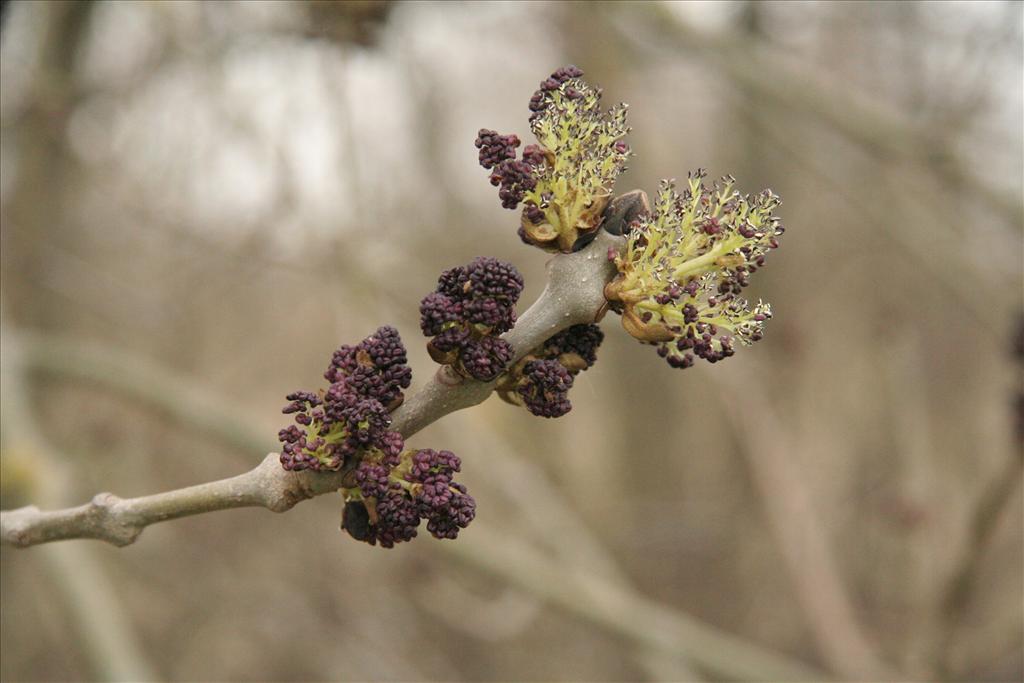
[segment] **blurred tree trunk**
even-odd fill
[[[22,108],[3,123],[4,143],[14,150],[14,180],[2,207],[2,284],[9,319],[31,326],[55,327],[59,322],[40,291],[40,280],[52,266],[52,250],[56,247],[66,251],[75,234],[67,211],[69,191],[74,181],[74,164],[66,145],[66,128],[76,97],[74,71],[76,60],[88,29],[94,4],[89,2],[54,2],[50,3],[28,3],[20,9],[33,14],[41,32],[35,62],[30,66],[34,71],[23,97]]]

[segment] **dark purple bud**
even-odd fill
[[[362,501],[350,501],[345,504],[342,521],[341,528],[356,540],[367,542],[374,544],[375,540],[371,529],[368,510]]]
[[[516,268],[510,263],[490,257],[476,257],[466,268],[469,287],[464,291],[473,296],[502,297],[514,303],[518,298],[523,288],[523,278]]]
[[[542,347],[545,355],[556,356],[569,353],[577,354],[585,361],[588,368],[592,366],[596,360],[596,353],[604,338],[604,334],[597,324],[581,324],[572,326],[548,339]]]
[[[383,465],[363,460],[355,470],[355,478],[363,498],[380,498],[386,495],[390,487],[388,469]]]
[[[505,371],[513,356],[513,350],[510,344],[499,337],[490,337],[486,336],[478,340],[466,342],[461,351],[460,358],[461,365],[470,376],[481,381],[491,381]]]
[[[546,107],[548,100],[548,93],[559,88],[564,83],[573,78],[578,78],[582,76],[583,72],[575,66],[572,65],[560,68],[553,73],[546,79],[540,83],[540,87],[531,98],[529,105],[529,109],[533,113],[530,118],[531,124]]]
[[[535,225],[541,224],[545,219],[544,211],[540,209],[537,205],[530,202],[525,205],[524,208],[523,214],[526,218],[528,220]],[[526,234],[524,229],[520,226],[519,231],[521,237],[525,237]]]
[[[481,129],[474,143],[479,152],[479,164],[489,170],[506,160],[515,159],[517,147],[521,144],[519,139],[515,134],[501,135],[492,130]]]
[[[453,482],[451,486],[451,497],[445,506],[440,508],[431,510],[428,520],[427,530],[435,537],[439,539],[455,539],[461,529],[465,528],[472,522],[475,517],[476,506],[475,501],[466,491],[465,487],[458,483]]]
[[[535,415],[549,418],[560,417],[571,410],[571,404],[568,399],[568,392],[574,382],[570,372],[556,360],[539,360],[527,363],[524,367],[522,380],[518,390],[528,410]]]
[[[531,144],[524,148],[523,153],[523,161],[535,167],[539,167],[545,165],[546,161],[546,156],[542,147],[535,144]]]
[[[500,186],[499,197],[504,208],[515,209],[522,200],[526,193],[536,187],[537,180],[534,176],[534,167],[525,161],[510,160],[502,162],[494,168],[490,177],[491,185]]]
[[[420,323],[421,329],[426,336],[433,336],[439,334],[448,325],[459,320],[462,316],[462,309],[460,304],[454,301],[449,297],[439,292],[432,292],[423,299],[420,305]]]

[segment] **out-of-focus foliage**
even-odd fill
[[[612,102],[629,102],[631,162],[615,188],[656,190],[660,181],[702,166],[714,177],[732,173],[743,193],[772,187],[788,234],[749,294],[772,302],[775,315],[763,341],[723,362],[675,373],[607,318],[597,365],[575,379],[570,414],[545,421],[495,399],[431,426],[409,444],[455,451],[479,506],[459,544],[483,531],[533,539],[562,533],[562,542],[544,546],[554,558],[571,554],[580,524],[590,529],[615,571],[643,593],[742,636],[827,667],[807,612],[817,568],[802,563],[805,534],[783,516],[795,486],[808,495],[862,630],[904,678],[1019,679],[1022,674],[1021,496],[1019,482],[1002,493],[992,521],[982,514],[1002,482],[1019,480],[1021,457],[1013,410],[1021,379],[1008,343],[1022,303],[1021,5],[1016,3],[171,3],[16,3],[5,9],[0,57],[3,324],[126,349],[198,381],[265,428],[267,453],[275,449],[281,396],[319,373],[329,351],[391,323],[408,342],[414,387],[437,367],[417,340],[418,304],[442,271],[484,253],[516,264],[527,281],[521,304],[540,294],[546,256],[518,241],[518,216],[501,208],[477,164],[477,129],[526,130],[529,96],[552,68],[575,62]],[[328,495],[279,516],[256,510],[217,513],[154,526],[130,549],[97,548],[147,657],[164,679],[632,680],[657,675],[622,641],[450,560],[430,542],[384,551],[349,542],[338,529],[341,501]],[[234,474],[257,463],[265,453],[233,451],[129,401],[86,384],[33,376],[33,410],[74,473],[68,505],[106,489],[129,497]],[[2,550],[2,680],[95,679],[87,643],[47,572],[44,553]],[[18,453],[4,449],[4,508],[24,503],[32,469]],[[564,518],[537,523],[537,510],[561,510]],[[781,456],[799,477],[773,476]]]

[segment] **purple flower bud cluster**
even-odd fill
[[[451,452],[425,449],[416,452],[412,458],[412,466],[406,480],[414,484],[411,488],[421,517],[427,520],[428,531],[437,538],[455,539],[461,529],[466,528],[475,517],[476,502],[467,492],[465,486],[453,480],[454,474],[460,471],[461,460]]]
[[[523,287],[523,278],[512,264],[489,257],[478,257],[467,265],[446,270],[439,278],[436,290],[425,297],[420,306],[422,332],[433,339],[427,345],[432,357],[440,363],[450,365],[463,374],[482,381],[491,381],[505,370],[513,358],[513,348],[498,335],[512,329],[516,320],[515,306]]]
[[[454,474],[460,471],[462,461],[451,452],[424,449],[404,453],[401,463],[391,468],[379,463],[362,462],[355,472],[359,495],[348,501],[344,510],[342,528],[358,540],[388,548],[416,537],[421,520],[427,520],[427,530],[438,539],[454,539],[475,517],[476,504],[463,485],[454,481]]]
[[[522,371],[522,378],[517,389],[527,408],[534,415],[550,418],[559,417],[569,412],[572,406],[568,398],[568,392],[573,383],[573,374],[557,360],[534,360],[525,364]]]
[[[333,384],[343,381],[350,390],[366,398],[374,399],[393,410],[402,396],[402,390],[410,386],[412,373],[407,364],[406,350],[396,329],[389,326],[384,326],[355,346],[343,345],[334,352],[331,362],[323,377]]]
[[[410,385],[411,371],[406,364],[406,352],[397,331],[391,327],[382,327],[355,347],[341,346],[334,354],[325,375],[330,384],[327,389],[319,392],[298,391],[288,395],[284,413],[293,415],[295,423],[281,430],[278,435],[282,446],[280,460],[285,470],[338,471],[348,462],[354,466],[357,460],[367,458],[386,464],[395,464],[405,445],[401,435],[388,429],[391,423],[389,412],[402,401],[402,390]]]
[[[496,378],[506,369],[513,358],[514,351],[509,343],[499,337],[484,337],[475,341],[467,340],[461,351],[459,363],[468,375],[480,381],[490,381]]]
[[[585,364],[584,369],[589,369],[596,361],[596,353],[604,338],[604,333],[597,324],[581,324],[571,326],[548,339],[544,344],[543,348],[546,355],[561,356],[568,354],[576,354]]]
[[[520,140],[515,134],[503,135],[488,129],[480,129],[474,144],[479,151],[479,162],[486,170],[491,170],[490,183],[499,188],[499,197],[504,208],[516,209],[527,193],[537,187],[536,171],[546,163],[544,149],[538,145],[530,145],[525,148],[521,160],[516,158]],[[538,117],[548,104],[548,95],[570,79],[581,77],[584,72],[572,65],[557,70],[542,82],[530,100],[531,122]],[[535,218],[539,210],[535,204],[532,213]]]
[[[537,182],[534,172],[534,167],[525,161],[517,160],[507,160],[493,170],[489,180],[493,186],[499,187],[499,198],[504,209],[516,209],[528,191],[533,190],[536,186]]]
[[[499,382],[497,389],[501,397],[508,402],[524,406],[534,415],[551,418],[562,416],[572,409],[568,394],[576,375],[592,366],[596,360],[596,352],[604,337],[603,333],[596,324],[573,325],[546,340],[543,345],[526,356]]]
[[[540,116],[549,103],[548,94],[556,90],[564,83],[569,80],[582,77],[585,73],[573,64],[559,69],[539,84],[539,88],[530,99],[529,108],[531,112],[530,121],[532,122]]]
[[[542,82],[530,101],[530,128],[539,143],[528,145],[517,158],[520,139],[515,135],[502,135],[493,130],[481,129],[475,141],[481,166],[490,171],[490,183],[498,188],[502,206],[511,210],[523,206],[517,231],[522,242],[548,250],[569,253],[584,247],[595,235],[611,197],[616,177],[625,169],[630,150],[623,139],[629,130],[626,121],[626,104],[621,104],[606,111],[601,108],[601,90],[582,81],[583,72],[574,65],[558,69]]]
[[[544,162],[544,154],[537,145],[530,145],[525,149],[522,160],[517,160],[517,149],[521,142],[516,134],[502,135],[492,130],[480,129],[474,144],[479,151],[479,162],[482,167],[492,171],[489,180],[492,185],[499,188],[499,198],[504,208],[515,209],[523,199],[525,193],[536,187],[535,168]]]
[[[474,144],[479,151],[479,163],[484,168],[490,170],[507,160],[516,158],[520,140],[515,134],[501,135],[495,131],[486,129],[480,129]]]

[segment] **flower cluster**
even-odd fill
[[[634,222],[623,254],[611,254],[620,273],[604,290],[612,309],[622,314],[623,327],[638,340],[659,346],[658,351],[672,367],[691,367],[696,356],[713,363],[733,355],[737,343],[748,345],[762,338],[765,321],[771,318],[771,307],[761,301],[751,308],[738,294],[748,285],[750,276],[764,265],[766,254],[777,246],[784,229],[773,212],[781,200],[767,189],[752,199],[733,190],[734,179],[727,177],[710,187],[703,184],[703,170],[690,175],[687,189],[680,195],[672,182],[662,182],[653,211]]]
[[[295,423],[279,431],[279,439],[283,445],[280,460],[286,470],[336,471],[360,458],[374,458],[384,461],[396,461],[404,445],[401,435],[388,429],[390,422],[389,412],[402,401],[402,389],[409,387],[412,373],[406,363],[406,351],[395,328],[384,326],[355,346],[342,346],[335,352],[324,376],[330,383],[327,389],[318,392],[298,391],[286,396],[290,403],[282,410],[286,414],[293,414]]]
[[[343,345],[334,353],[330,364],[323,377],[333,385],[342,382],[360,395],[377,400],[391,411],[402,401],[402,389],[408,388],[411,382],[412,373],[407,364],[406,350],[396,329],[388,325],[378,329],[375,334],[369,337],[356,346]]]
[[[523,405],[534,415],[551,418],[565,415],[572,407],[567,395],[576,375],[592,366],[596,360],[596,351],[605,336],[596,324],[582,324],[573,326],[551,337],[540,347],[525,356],[500,379],[496,388],[502,399],[515,405]]]
[[[523,279],[515,267],[508,263],[489,257],[478,257],[468,264],[447,270],[439,277],[437,289],[423,299],[420,306],[422,332],[431,339],[427,349],[436,362],[453,366],[461,374],[483,381],[493,380],[505,370],[513,356],[513,348],[498,335],[512,329],[516,320],[515,306],[523,287]]]
[[[421,520],[427,520],[427,529],[435,538],[454,539],[475,517],[476,502],[463,485],[453,480],[454,474],[460,471],[461,460],[450,451],[423,450],[403,452],[399,461],[388,463],[363,460],[355,471],[355,486],[344,489],[346,504],[341,527],[358,540],[388,548],[416,537]]]
[[[490,182],[498,188],[503,207],[514,209],[522,202],[524,206],[519,233],[523,241],[554,251],[570,252],[580,238],[593,234],[599,226],[617,176],[624,170],[630,151],[623,139],[628,132],[625,103],[603,112],[600,105],[601,91],[581,80],[582,71],[573,66],[560,69],[544,80],[530,102],[530,127],[539,143],[525,147],[521,158],[517,158],[519,137],[482,129],[476,140],[481,165],[491,171]]]
[[[475,517],[475,501],[452,476],[461,469],[461,460],[449,451],[405,451],[402,435],[388,429],[391,424],[390,411],[399,405],[412,379],[404,346],[396,329],[384,326],[355,346],[342,345],[334,354],[324,376],[330,385],[319,392],[299,391],[288,395],[284,413],[294,415],[295,423],[278,432],[283,445],[280,460],[285,470],[343,471],[342,488],[345,499],[342,528],[356,539],[386,547],[415,538],[420,521],[426,518],[428,530],[437,538],[455,538]],[[484,273],[466,268],[466,281],[481,291],[499,295],[507,286],[493,269]],[[453,274],[446,284],[465,288]]]
[[[529,108],[532,113],[528,121],[532,123],[539,118],[550,102],[550,94],[558,90],[567,81],[580,78],[584,75],[583,71],[574,65],[559,68],[541,83],[538,89],[532,96],[529,103]]]

